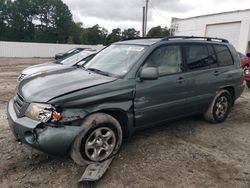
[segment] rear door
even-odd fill
[[[188,109],[187,113],[192,114],[198,113],[202,113],[206,110],[214,96],[218,86],[217,84],[219,75],[215,52],[210,44],[196,43],[189,43],[185,44],[184,43],[185,63],[187,69],[187,73],[185,75],[186,81],[189,88],[189,93],[187,99],[187,109]]]
[[[216,44],[214,45],[213,45],[216,55],[218,66],[217,71],[216,69],[217,85],[217,90],[220,88],[224,87],[237,85],[241,83],[240,75],[242,70],[238,67],[234,65],[234,60],[232,55],[228,47],[229,46],[224,45]]]

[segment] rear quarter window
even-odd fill
[[[234,63],[232,56],[227,46],[221,45],[214,45],[214,48],[216,53],[217,59],[217,63],[218,61],[219,66],[226,66],[233,65]]]

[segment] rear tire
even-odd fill
[[[109,115],[104,113],[97,113],[91,115],[85,119],[81,126],[82,129],[75,139],[71,147],[70,155],[74,162],[81,166],[92,163],[97,162],[101,162],[111,157],[117,153],[121,145],[122,141],[122,131],[121,127],[119,123],[116,119]]]
[[[231,94],[226,90],[220,90],[210,105],[208,109],[204,115],[204,117],[208,122],[215,123],[221,123],[225,121],[232,107],[233,101]]]

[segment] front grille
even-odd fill
[[[20,116],[22,113],[22,109],[24,102],[24,98],[18,94],[17,93],[14,99],[14,107],[17,115]]]

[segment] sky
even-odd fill
[[[74,21],[83,23],[83,27],[90,27],[96,24],[107,29],[110,33],[114,28],[118,27],[123,29],[130,28],[134,28],[141,31],[142,23],[142,6],[144,6],[147,0],[63,0],[69,7],[73,16]],[[201,15],[230,11],[235,10],[250,9],[250,0],[149,0],[148,24],[147,31],[151,28],[159,25],[163,27],[170,26],[172,17],[184,18]]]

